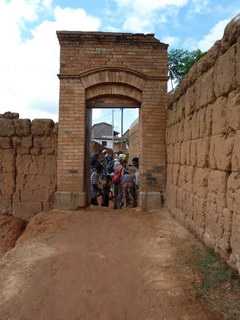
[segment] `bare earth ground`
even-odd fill
[[[142,213],[134,209],[120,211],[88,209],[76,212],[63,212],[54,210],[48,213],[42,213],[36,216],[29,225],[15,248],[7,253],[0,262],[0,320],[136,320],[203,320],[208,319],[217,320],[222,318],[211,313],[204,304],[197,299],[192,284],[194,276],[185,262],[191,249],[193,243],[197,242],[191,234],[170,217],[166,210],[159,211],[152,213]]]

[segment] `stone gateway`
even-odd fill
[[[167,45],[162,43],[151,34],[137,34],[90,32],[75,32],[61,31],[57,33],[61,48],[60,61],[60,95],[57,173],[56,207],[63,209],[76,209],[88,205],[86,170],[87,151],[86,153],[88,118],[89,110],[94,107],[119,107],[140,107],[140,152],[141,156],[140,173],[141,180],[140,201],[140,206],[145,209],[161,207],[165,188],[166,164],[165,129],[166,121],[167,89]]]

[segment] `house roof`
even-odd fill
[[[92,124],[92,128],[103,125],[108,125],[106,126],[112,127],[112,124],[110,124],[106,122],[101,122],[97,123],[93,125]],[[118,135],[120,133],[114,130],[114,135]]]

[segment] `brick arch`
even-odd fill
[[[140,180],[139,205],[143,208],[157,208],[161,206],[165,190],[165,175],[166,157],[165,134],[166,108],[167,98],[166,94],[167,82],[167,47],[152,35],[93,32],[70,32],[60,31],[58,37],[61,46],[60,59],[60,92],[58,146],[56,206],[60,208],[75,209],[88,205],[88,197],[89,193],[86,176],[88,151],[87,144],[89,133],[88,126],[91,114],[87,104],[91,100],[95,99],[106,102],[106,98],[116,99],[120,98],[121,103],[127,99],[127,103],[131,101],[141,102],[141,110],[139,118],[140,174]]]
[[[87,106],[90,107],[97,103],[108,106],[109,105],[114,105],[131,106],[129,107],[136,106],[140,106],[142,102],[142,93],[143,92],[132,86],[120,83],[116,84],[117,83],[106,83],[102,84],[96,85],[90,87],[86,89],[86,94]]]
[[[93,70],[90,70],[81,74],[81,82],[84,88],[87,89],[87,88],[101,84],[111,83],[112,84],[117,84],[115,83],[128,85],[135,88],[140,91],[143,91],[144,87],[145,80],[144,78],[144,74],[137,72],[132,71],[131,69],[108,67],[104,68],[100,68],[102,69],[97,68]]]

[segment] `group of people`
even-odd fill
[[[128,164],[127,154],[119,153],[110,154],[107,150],[103,150],[100,154],[93,155],[91,159],[91,174],[90,178],[91,188],[91,204],[106,207],[112,207],[115,209],[119,209],[125,207],[137,207],[137,202],[139,186],[139,160],[137,157],[133,158],[131,164]]]

